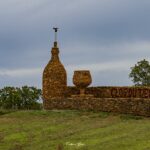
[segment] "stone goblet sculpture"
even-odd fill
[[[89,70],[78,70],[74,71],[73,79],[73,83],[76,87],[80,89],[80,95],[77,96],[73,95],[73,97],[77,97],[75,96],[80,97],[90,97],[93,95],[89,95],[85,94],[85,89],[91,84],[92,80],[91,75]]]

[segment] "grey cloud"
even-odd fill
[[[150,21],[149,17],[150,11],[149,7],[150,5],[150,1],[146,0],[99,0],[101,1],[93,0],[72,0],[74,1],[66,0],[21,0],[6,0],[0,2],[0,55],[0,69],[15,69],[39,67],[43,68],[50,58],[50,52],[53,42],[53,32],[51,28],[55,25],[61,28],[58,36],[60,48],[60,52],[61,59],[65,66],[91,63],[101,63],[109,61],[131,60],[136,63],[136,61],[142,58],[146,58],[149,59],[150,51],[149,53],[150,33],[149,27],[150,25]],[[108,80],[112,80],[111,84],[115,83],[115,78],[120,78],[119,84],[129,83],[129,80],[125,78],[129,73],[124,72],[124,78],[121,79],[122,73],[118,73],[118,77],[115,73],[111,72],[112,76],[99,76],[99,71],[93,75],[98,82],[102,78],[104,83],[108,84]],[[7,84],[12,78],[7,77],[0,80],[0,83]],[[28,83],[33,79],[28,77],[23,79],[22,83]],[[19,84],[22,80],[16,81],[13,78],[12,84]],[[36,77],[38,84],[40,79],[41,78]],[[102,74],[109,74],[109,71],[104,73]]]

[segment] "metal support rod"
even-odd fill
[[[57,34],[58,28],[54,27],[53,28],[55,32],[55,42],[57,42]]]

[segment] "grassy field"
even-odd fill
[[[60,111],[55,110],[53,111],[27,111],[5,112],[0,112],[0,150],[57,150],[57,145],[63,145],[63,150],[150,150],[150,118],[146,118],[133,116],[129,115],[122,115],[103,112],[74,111],[69,111],[64,110]]]

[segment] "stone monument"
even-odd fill
[[[59,49],[57,45],[57,34],[58,28],[54,28],[55,33],[55,37],[54,46],[52,47],[51,54],[52,54],[51,59],[45,68],[43,74],[43,99],[44,109],[48,110],[57,109],[65,109],[88,110],[101,111],[114,112],[146,116],[150,116],[150,87],[113,87],[114,86],[108,87],[109,86],[101,87],[88,87],[92,82],[92,78],[89,70],[78,70],[74,71],[73,80],[74,86],[67,86],[67,76],[66,71],[59,59]]]
[[[55,32],[55,37],[54,46],[52,47],[51,54],[51,59],[48,63],[44,70],[43,75],[43,88],[42,92],[44,105],[44,108],[47,109],[47,102],[53,98],[61,98],[65,97],[65,95],[67,88],[67,76],[66,71],[64,67],[59,58],[59,50],[57,42],[57,34],[58,28],[53,28]]]
[[[80,90],[80,94],[76,95],[72,95],[73,98],[84,98],[82,97],[86,98],[90,98],[95,97],[91,94],[86,94],[85,91],[88,86],[92,83],[92,78],[89,70],[76,70],[75,72],[74,70],[73,80],[73,84]]]

